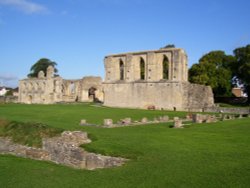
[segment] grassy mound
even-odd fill
[[[62,132],[62,129],[56,128],[51,128],[44,124],[40,123],[34,123],[28,122],[26,123],[14,121],[10,122],[5,120],[0,120],[0,136],[12,138],[13,142],[33,147],[41,147],[42,145],[42,138],[47,137],[52,137],[57,135]]]

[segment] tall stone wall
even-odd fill
[[[141,82],[133,82],[135,83],[104,84],[104,91],[105,95],[104,101],[104,105],[108,106],[117,107],[142,108],[146,109],[153,106],[157,109],[174,110],[186,110],[184,111],[193,110],[200,111],[204,107],[212,107],[214,103],[213,102],[213,95],[210,87],[203,86],[191,84],[187,82],[149,82],[145,83]],[[194,93],[194,95],[189,95],[190,93]]]
[[[104,93],[104,105],[116,107],[145,108],[153,107],[158,109],[179,110],[201,110],[205,107],[210,107],[214,106],[213,95],[212,91],[210,87],[193,84],[188,83],[188,77],[187,56],[183,49],[175,48],[167,48],[167,49],[119,54],[107,56],[104,61],[106,73],[105,78],[105,82],[103,83]]]
[[[131,82],[141,80],[140,74],[141,70],[140,63],[142,60],[145,64],[145,76],[144,81],[150,81],[148,82],[163,80],[163,61],[165,57],[168,61],[168,80],[175,81],[188,81],[187,69],[188,71],[187,62],[187,57],[184,50],[176,48],[172,48],[170,49],[164,49],[153,51],[149,51],[137,52],[121,54],[106,56],[104,61],[106,73],[105,78],[105,83],[110,83],[119,81],[121,76],[120,73],[120,63],[124,64],[124,76],[123,82]]]

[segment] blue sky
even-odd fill
[[[207,1],[195,0],[0,0],[0,85],[13,86],[17,86],[19,79],[25,78],[28,73],[31,66],[42,57],[48,58],[58,63],[59,74],[64,78],[69,79],[82,78],[83,76],[94,75],[104,77],[104,69],[103,60],[105,55],[124,52],[158,49],[168,44],[173,44],[177,47],[183,48],[187,52],[189,60],[189,68],[193,63],[197,63],[200,57],[206,53],[213,50],[223,50],[230,55],[234,49],[250,43],[250,0],[211,0]]]

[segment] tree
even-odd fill
[[[206,54],[200,59],[198,64],[195,64],[190,68],[189,73],[189,80],[190,82],[204,85],[209,85],[212,87],[214,95],[218,97],[219,96],[231,96],[231,90],[232,86],[231,82],[232,78],[232,73],[231,69],[232,65],[235,60],[235,58],[234,57],[230,55],[226,55],[224,51],[212,51],[207,54]]]
[[[234,50],[234,54],[236,58],[236,62],[233,65],[233,72],[234,80],[235,78],[237,84],[243,85],[244,91],[247,93],[248,97],[248,103],[250,103],[250,44],[246,46],[238,48]]]
[[[159,49],[171,48],[175,48],[175,45],[173,44],[169,44],[167,45],[166,45],[163,47]]]
[[[5,95],[6,96],[13,96],[13,90],[11,89],[7,91]]]
[[[57,63],[50,60],[46,58],[42,58],[39,60],[33,65],[32,66],[30,69],[30,73],[26,76],[31,77],[37,77],[39,72],[39,71],[43,71],[45,74],[46,76],[46,71],[49,66],[51,65],[55,68],[54,70],[56,74],[59,71],[54,67],[58,64]]]

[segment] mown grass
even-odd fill
[[[35,121],[47,124],[52,127],[60,127],[64,129],[79,130],[87,131],[95,141],[85,146],[89,150],[110,155],[126,157],[130,159],[124,166],[110,169],[102,169],[93,171],[81,170],[77,170],[51,163],[19,158],[7,155],[0,155],[0,187],[95,187],[127,187],[125,188],[150,187],[249,187],[250,181],[250,118],[245,118],[236,120],[205,124],[194,124],[185,129],[173,129],[169,128],[170,124],[163,124],[132,127],[126,127],[111,129],[107,129],[95,127],[83,127],[79,126],[79,120],[84,118],[93,123],[101,122],[103,117],[108,118],[118,119],[126,117],[140,118],[145,116],[149,118],[160,115],[167,114],[171,116],[184,115],[186,113],[155,111],[147,111],[122,109],[102,108],[93,107],[88,105],[50,105],[46,106],[40,105],[6,105],[0,107],[0,118],[19,121]]]
[[[48,127],[47,125],[40,123],[34,123],[28,122],[26,123],[14,121],[10,122],[4,120],[0,120],[0,136],[4,137],[8,137],[12,139],[13,142],[32,147],[38,147],[36,148],[42,147],[42,138],[54,137],[55,136],[59,135],[63,130],[64,129],[54,128]]]

